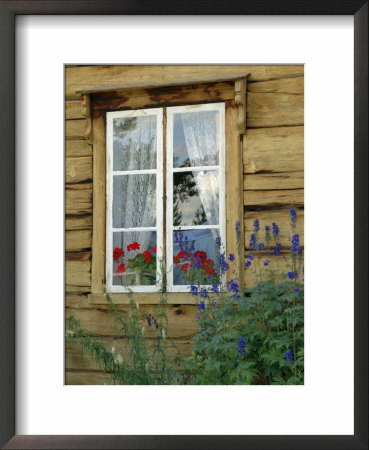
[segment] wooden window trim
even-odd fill
[[[89,298],[91,304],[105,304],[104,292],[105,276],[105,256],[106,234],[105,226],[106,200],[106,112],[111,111],[167,106],[198,104],[213,102],[225,102],[225,143],[226,207],[226,243],[227,253],[235,253],[236,259],[230,266],[229,275],[235,269],[241,276],[241,282],[243,286],[243,244],[244,240],[243,221],[243,182],[242,137],[246,129],[246,92],[247,74],[236,77],[219,79],[182,81],[178,84],[158,84],[112,87],[82,91],[83,110],[87,121],[86,138],[93,148],[93,223],[92,246],[91,287]],[[197,300],[188,293],[167,293],[169,304],[195,304]],[[159,300],[159,293],[135,293],[135,299],[142,304],[156,304]],[[235,236],[235,224],[238,219],[241,223],[241,258],[237,257],[238,251]],[[113,294],[113,299],[116,304],[125,304],[129,302],[127,294]]]

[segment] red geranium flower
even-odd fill
[[[206,259],[207,257],[207,256],[206,252],[202,251],[197,251],[194,253],[194,257],[195,259],[199,258],[202,259]]]
[[[135,250],[139,250],[140,248],[140,244],[138,242],[134,242],[131,244],[127,245],[127,251]]]
[[[184,251],[180,251],[177,255],[177,257],[181,259],[185,257],[186,252]]]
[[[173,257],[174,264],[175,263],[177,266],[180,262],[180,258],[177,256],[179,255]]]
[[[213,265],[214,263],[215,262],[211,259],[209,259],[206,261],[209,265]]]
[[[113,253],[113,257],[114,261],[118,263],[120,258],[123,257],[124,257],[124,252],[122,248],[116,247],[118,248],[114,248]]]
[[[117,268],[115,272],[117,274],[125,273],[126,271],[125,264],[120,264]],[[118,275],[119,278],[122,278],[120,277],[122,276]]]
[[[156,245],[152,248],[152,252],[155,253],[157,252],[157,246]]]
[[[190,266],[190,265],[189,263],[185,263],[181,268],[180,270],[183,272],[186,272],[187,270]]]
[[[205,270],[205,273],[208,275],[215,275],[215,271],[214,271],[213,267],[209,266],[207,266]]]
[[[147,263],[151,263],[150,262],[152,258],[151,257],[151,255],[149,250],[147,250],[143,252],[145,259]]]

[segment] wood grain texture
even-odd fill
[[[247,128],[266,127],[293,126],[304,125],[304,95],[298,95],[279,93],[260,93],[248,92],[247,97]]]
[[[65,135],[67,140],[78,139],[84,139],[85,132],[86,130],[86,126],[87,124],[85,119],[79,119],[75,120],[66,120],[65,125]]]
[[[270,190],[248,191],[244,191],[244,206],[278,206],[299,207],[304,205],[304,189],[292,189],[290,190]]]
[[[244,175],[244,190],[265,190],[288,189],[300,189],[304,188],[304,172],[286,172],[282,173],[270,173],[248,174]]]
[[[243,153],[244,173],[271,172],[304,171],[304,127],[285,127],[253,129],[248,129],[246,134],[243,138]]]
[[[92,180],[92,157],[76,157],[72,158],[66,158],[65,175],[65,183],[79,183]]]
[[[94,154],[93,163],[93,225],[92,248],[92,282],[91,289],[93,293],[101,293],[105,290],[103,288],[105,281],[105,236],[106,192],[106,159],[105,136],[105,125],[103,115],[98,114],[93,118],[92,130],[92,134]]]
[[[96,309],[66,308],[66,319],[70,314],[74,314],[80,321],[81,325],[89,335],[97,336],[122,337],[119,326],[115,320],[111,312],[107,309]],[[170,306],[168,308],[168,325],[167,330],[170,337],[176,339],[182,339],[191,338],[199,329],[195,316],[198,311],[197,306],[191,305]],[[152,305],[140,305],[139,310],[142,326],[145,327],[145,336],[149,338],[153,336],[153,330],[147,326],[146,318],[149,313],[155,315],[156,313],[156,307]],[[122,306],[118,309],[127,317],[129,313],[129,306]]]
[[[90,287],[91,283],[91,260],[79,260],[75,261],[71,260],[66,260],[65,271],[65,279],[66,285],[71,286],[75,286],[79,287],[83,286],[86,287]]]
[[[304,94],[304,77],[298,77],[296,78],[289,78],[277,80],[254,82],[249,83],[248,88],[248,92],[269,93],[277,93],[300,94]]]
[[[82,371],[73,371],[67,370],[65,373],[65,385],[98,385],[111,384],[109,377],[101,372],[97,372],[93,371],[94,372]]]
[[[85,184],[68,184],[66,187],[65,201],[66,215],[76,215],[92,213],[92,183],[87,183]]]
[[[282,247],[289,248],[291,244],[289,240],[291,236],[291,231],[289,209],[283,209],[281,210],[246,211],[244,216],[245,236],[245,246],[248,250],[250,248],[249,243],[250,235],[253,231],[253,224],[256,218],[260,220],[260,238],[265,244],[265,226],[268,225],[272,230],[272,224],[273,222],[277,224],[280,230],[280,236],[279,236]],[[300,246],[304,246],[304,210],[297,210],[297,224],[296,231],[300,236]]]
[[[66,216],[65,225],[65,227],[66,231],[79,230],[91,229],[92,227],[92,215],[84,215],[82,216]]]
[[[249,81],[261,81],[284,78],[297,77],[303,76],[304,72],[304,65],[289,66],[283,65],[266,65],[262,66],[258,65],[208,65],[204,66],[198,65],[142,65],[138,66],[130,65],[113,65],[111,66],[89,66],[67,67],[65,76],[66,84],[65,94],[68,99],[78,99],[80,95],[76,94],[78,90],[100,86],[107,86],[127,84],[148,83],[154,80],[158,82],[169,81],[176,81],[188,78],[201,78],[213,76],[214,77],[224,75],[237,75],[241,73],[250,74]]]
[[[65,247],[67,252],[72,252],[84,250],[92,248],[92,232],[91,228],[86,230],[82,230],[66,231]]]
[[[79,100],[67,101],[65,103],[65,118],[68,119],[81,119],[84,117],[82,111],[82,103],[80,99]]]
[[[67,158],[70,157],[77,157],[92,156],[92,148],[85,139],[80,139],[82,140],[74,140],[68,141],[68,139],[65,143],[65,153]]]

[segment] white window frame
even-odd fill
[[[107,112],[106,117],[106,206],[106,285],[109,292],[116,293],[125,293],[129,291],[136,292],[158,292],[160,288],[161,272],[159,263],[163,257],[163,108],[154,108],[149,109]],[[113,285],[113,232],[118,232],[120,231],[156,231],[157,241],[156,245],[157,249],[156,258],[156,285],[150,286],[145,285],[129,286],[128,290],[125,286]],[[155,115],[157,118],[157,162],[156,169],[121,171],[113,171],[113,120],[119,118],[129,118],[146,116]],[[156,227],[113,228],[112,218],[113,194],[113,179],[114,175],[134,175],[137,174],[156,174]]]
[[[184,231],[190,229],[219,229],[219,232],[222,244],[222,251],[226,251],[225,247],[226,243],[226,221],[225,198],[225,102],[215,103],[171,107],[167,107],[167,124],[166,135],[167,151],[166,184],[167,195],[166,204],[166,234],[167,288],[168,292],[190,292],[190,285],[173,285],[173,232],[180,229]],[[173,168],[173,118],[174,114],[190,112],[199,112],[202,111],[219,111],[219,166],[199,166],[188,168]],[[187,226],[173,227],[173,173],[189,171],[210,170],[218,170],[219,182],[219,225],[209,225]]]

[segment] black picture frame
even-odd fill
[[[274,449],[368,449],[368,228],[368,0],[260,0],[245,1],[193,0],[182,1],[162,0],[151,1],[141,0],[76,0],[72,1],[52,0],[32,1],[11,0],[0,2],[0,226],[0,284],[1,288],[0,315],[0,445],[7,449],[94,449],[98,448],[121,449]],[[15,272],[15,63],[15,16],[21,14],[82,14],[87,15],[102,14],[137,14],[160,15],[174,14],[239,15],[354,15],[354,54],[355,68],[354,111],[355,119],[354,140],[355,191],[354,204],[355,235],[354,278],[355,359],[354,370],[354,435],[344,436],[252,436],[248,435],[228,436],[56,436],[15,436],[15,291],[16,287]]]

